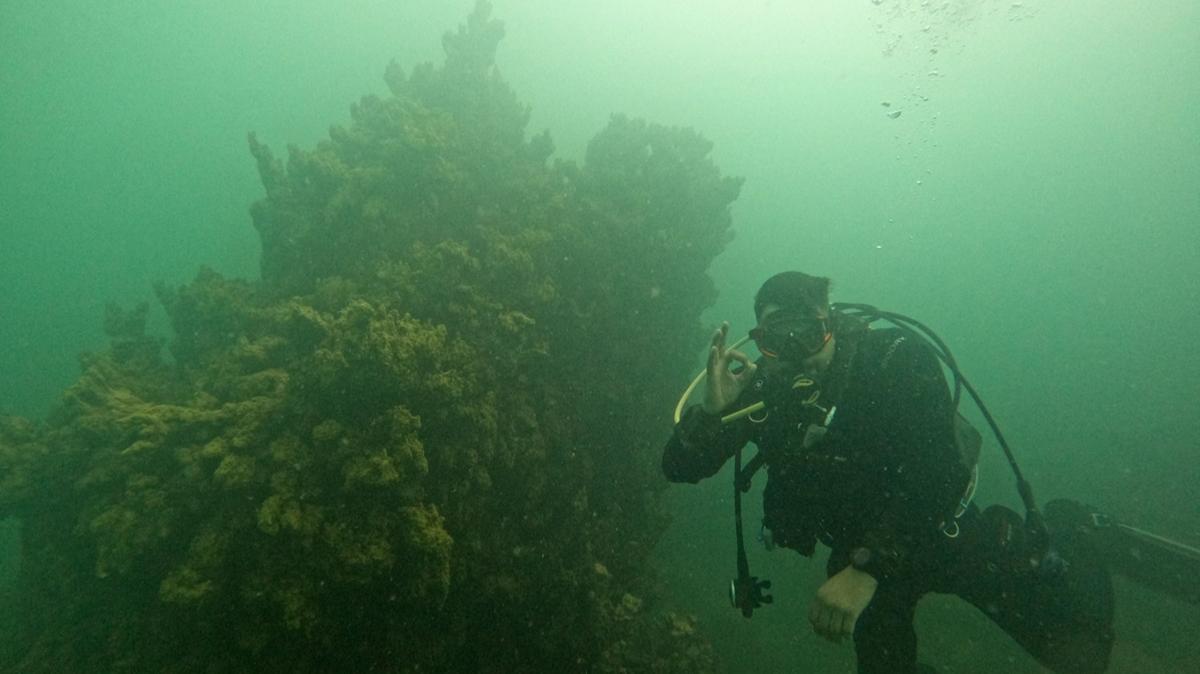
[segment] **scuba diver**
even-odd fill
[[[670,481],[694,483],[716,474],[729,459],[734,459],[734,498],[738,546],[738,576],[731,585],[731,602],[746,616],[771,601],[769,582],[750,575],[742,535],[741,498],[756,471],[765,465],[768,477],[763,494],[762,538],[768,546],[783,546],[811,557],[818,541],[829,547],[828,577],[811,602],[808,618],[815,632],[833,641],[853,638],[860,674],[934,672],[918,662],[913,620],[916,603],[928,592],[956,594],[981,610],[1042,664],[1057,673],[1098,673],[1106,670],[1113,643],[1113,592],[1108,566],[1137,545],[1163,558],[1192,560],[1172,578],[1142,571],[1195,601],[1200,551],[1157,537],[1133,539],[1110,518],[1072,501],[1053,501],[1041,512],[993,418],[959,370],[944,343],[918,321],[863,305],[828,304],[830,280],[793,271],[778,274],[765,281],[754,299],[757,324],[747,338],[729,346],[728,322],[713,333],[705,372],[696,378],[676,408],[676,424],[661,461]],[[981,510],[972,501],[982,436],[956,411],[963,388],[972,396],[1010,461],[1026,511],[1025,517],[1000,505]],[[705,382],[703,402],[683,410],[686,400],[701,381]],[[752,338],[762,356],[754,361],[736,347]],[[741,451],[748,442],[756,444],[759,453],[743,466]],[[881,318],[895,326],[879,329],[870,324]],[[1106,543],[1120,554],[1100,556]],[[942,365],[954,375],[949,386]]]

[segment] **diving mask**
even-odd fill
[[[832,336],[827,319],[786,311],[777,311],[768,315],[764,321],[750,331],[749,337],[754,340],[761,354],[768,358],[792,362],[799,362],[816,354],[829,342]]]

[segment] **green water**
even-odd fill
[[[765,277],[791,267],[835,278],[835,300],[868,302],[919,317],[943,335],[998,417],[1041,498],[1068,496],[1103,504],[1135,524],[1200,542],[1200,511],[1197,507],[1200,365],[1194,343],[1200,315],[1200,7],[1189,0],[1086,2],[889,1],[741,2],[643,0],[495,2],[508,31],[497,64],[520,97],[532,106],[531,130],[550,129],[561,157],[580,158],[588,139],[616,112],[696,128],[712,141],[721,170],[747,179],[734,211],[736,239],[711,270],[721,295],[708,318],[750,327],[750,296]],[[244,139],[248,130],[275,147],[314,145],[362,93],[383,93],[382,68],[392,58],[406,66],[440,57],[439,36],[469,13],[472,1],[100,3],[5,0],[0,13],[0,411],[40,419],[78,373],[77,353],[102,347],[103,306],[151,300],[153,282],[184,283],[204,264],[233,276],[256,276],[259,245],[245,209],[262,192]],[[658,553],[678,605],[700,617],[728,671],[853,671],[851,649],[816,639],[803,617],[824,565],[782,552],[751,554],[756,571],[775,580],[777,604],[748,622],[725,606],[724,587],[734,567],[727,473],[701,486],[672,488],[667,497],[677,516]],[[1200,610],[1120,583],[1114,672],[1197,671],[1200,648],[1185,626],[1198,624]],[[918,614],[923,658],[954,672],[1037,672],[1037,666],[984,618],[954,599],[930,598]],[[1016,503],[1008,470],[996,450],[985,455],[980,501]]]

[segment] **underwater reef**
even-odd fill
[[[20,672],[469,671],[704,672],[716,667],[711,649],[691,618],[664,607],[649,557],[666,524],[657,461],[670,407],[704,337],[699,315],[716,297],[706,269],[730,238],[730,207],[742,185],[712,164],[710,143],[694,132],[616,116],[593,138],[581,163],[555,160],[549,134],[528,135],[529,112],[500,77],[493,60],[504,29],[481,2],[464,25],[444,36],[445,63],[385,71],[390,96],[367,96],[352,108],[352,120],[311,149],[289,148],[285,160],[250,136],[265,195],[250,212],[262,244],[261,280],[238,280],[203,269],[187,286],[156,288],[172,327],[169,340],[146,335],[147,306],[108,308],[106,350],[81,356],[82,373],[43,423],[0,416],[0,516],[22,523],[20,576],[11,606],[20,617],[0,655],[0,668]]]

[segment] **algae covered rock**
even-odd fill
[[[352,109],[352,122],[312,149],[290,148],[286,162],[250,136],[266,196],[251,209],[263,249],[260,281],[234,280],[203,269],[188,286],[157,289],[172,328],[169,357],[145,330],[146,308],[109,310],[110,348],[83,358],[83,373],[44,425],[0,419],[0,515],[22,518],[27,620],[13,667],[51,671],[706,671],[713,657],[691,620],[662,610],[648,557],[666,522],[658,503],[657,453],[671,401],[701,338],[699,314],[716,296],[706,268],[729,238],[729,208],[741,185],[712,165],[709,143],[693,132],[615,116],[592,142],[582,165],[553,160],[549,135],[527,135],[528,112],[498,74],[493,59],[504,30],[482,2],[464,25],[444,38],[445,64],[387,68],[388,97],[366,97]]]

